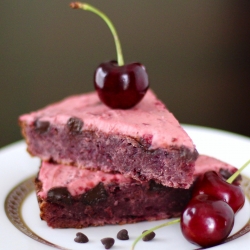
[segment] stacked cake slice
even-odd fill
[[[201,173],[207,169],[207,164],[204,164],[204,157],[200,156],[202,164],[195,165],[198,154],[192,141],[176,119],[156,97],[149,89],[143,100],[134,108],[127,110],[113,110],[107,107],[100,102],[95,92],[83,95],[73,96],[35,112],[21,116],[19,122],[28,146],[28,150],[32,155],[40,157],[42,161],[39,174],[36,180],[36,189],[42,217],[51,227],[72,227],[79,228],[94,225],[131,223],[146,220],[154,220],[179,216],[190,198],[193,183],[196,175]],[[210,164],[210,169],[234,171],[232,167],[215,160],[215,164]]]

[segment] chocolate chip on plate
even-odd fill
[[[104,245],[105,249],[110,249],[114,244],[115,240],[112,238],[109,237],[101,239],[102,244]]]
[[[155,233],[154,232],[150,232],[150,233],[146,235],[141,239],[144,241],[150,241],[155,237]],[[149,230],[146,230],[141,233],[143,233]]]
[[[129,238],[128,231],[125,229],[120,230],[117,234],[117,238],[120,240],[128,240]]]
[[[84,234],[80,232],[79,231],[76,235],[76,238],[74,240],[75,242],[80,243],[87,243],[89,241],[88,237]]]

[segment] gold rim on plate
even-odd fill
[[[64,250],[70,250],[52,243],[42,238],[32,231],[26,224],[22,217],[21,211],[22,205],[27,196],[34,190],[34,181],[35,177],[32,176],[19,184],[12,189],[8,194],[5,200],[5,212],[8,218],[13,225],[19,230],[26,235],[34,240],[46,245],[59,249]],[[250,218],[245,225],[237,232],[226,239],[222,244],[236,239],[242,236],[250,231]],[[250,179],[242,175],[242,180],[241,185],[247,198],[250,202]],[[201,249],[203,248],[198,248]]]
[[[69,250],[67,249],[62,247],[54,244],[42,238],[32,231],[26,224],[22,217],[21,211],[22,205],[27,196],[33,191],[34,191],[34,182],[35,176],[33,176],[25,180],[16,186],[10,191],[5,200],[5,212],[8,218],[13,225],[19,230],[26,235],[34,240],[46,245],[49,246],[59,249],[64,250]]]

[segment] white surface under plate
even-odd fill
[[[52,229],[47,227],[46,223],[40,220],[39,215],[39,210],[34,191],[24,200],[20,216],[26,224],[35,234],[44,239],[65,249],[78,250],[76,249],[100,250],[105,248],[99,240],[105,237],[112,237],[116,239],[115,244],[111,249],[118,250],[130,249],[134,239],[141,234],[142,231],[165,221],[145,222],[130,225],[94,227],[83,229]],[[18,250],[45,250],[54,248],[43,244],[29,237],[17,229],[10,221],[6,215],[4,205],[7,196],[13,188],[31,176],[37,174],[39,166],[39,159],[30,157],[26,151],[26,146],[23,140],[0,149],[0,162],[1,166],[0,177],[0,249],[7,250],[13,249]],[[199,152],[200,153],[215,157],[231,164],[239,168],[250,158],[250,138],[219,130],[195,126],[185,125],[183,126],[196,145]],[[157,230],[155,239],[149,242],[140,241],[135,249],[149,250],[153,248],[158,250],[179,249],[197,249],[198,247],[187,242],[182,235],[178,224],[174,225]],[[225,249],[229,250],[238,249],[249,249],[250,237],[250,233],[247,233],[236,239],[221,245],[211,248],[220,250]],[[250,215],[250,210],[249,201],[247,201],[243,209],[237,214],[235,226],[231,234],[233,234],[240,230],[249,221]],[[88,236],[90,242],[83,244],[74,243],[74,239],[77,232],[82,232]],[[119,230],[124,228],[128,230],[130,238],[128,241],[121,241],[117,240],[116,235]],[[243,171],[243,175],[250,177],[250,166]]]

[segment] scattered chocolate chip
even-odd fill
[[[44,121],[36,120],[34,126],[35,124],[35,131],[36,131],[41,134],[42,134],[48,131],[50,124],[48,121]]]
[[[155,233],[154,232],[150,232],[150,233],[143,237],[142,240],[145,241],[150,241],[155,237]],[[149,230],[144,230],[142,233],[146,232],[147,231]]]
[[[104,187],[103,183],[101,181],[99,184],[82,195],[81,200],[84,204],[90,205],[94,205],[106,200],[108,198],[108,194]]]
[[[109,237],[101,239],[102,244],[104,245],[105,249],[110,249],[114,244],[115,240],[112,238]]]
[[[120,240],[128,240],[129,238],[128,231],[125,229],[120,230],[117,234],[117,238]]]
[[[80,232],[79,231],[76,235],[76,238],[74,240],[75,242],[80,243],[87,243],[89,241],[88,237],[84,234]]]
[[[81,134],[83,125],[83,121],[80,119],[76,117],[71,117],[67,122],[67,126],[69,130],[70,134],[74,135],[79,134]]]
[[[70,205],[72,202],[72,197],[70,193],[69,192],[66,187],[57,187],[50,189],[48,192],[47,198],[49,202],[54,203],[61,205]]]

